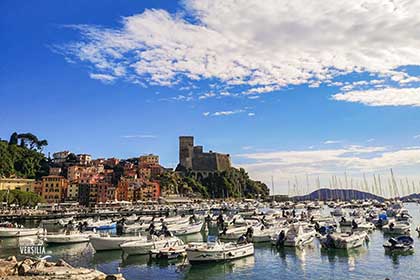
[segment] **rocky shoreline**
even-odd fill
[[[82,268],[81,267],[77,268],[73,267],[69,264],[62,260],[57,261],[56,263],[43,260],[27,258],[18,261],[14,255],[5,259],[0,259],[0,280],[57,280],[71,279],[96,280],[125,280],[121,274],[108,275],[94,269]]]

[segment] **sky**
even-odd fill
[[[230,154],[234,166],[245,168],[253,178],[274,185],[275,193],[289,193],[295,189],[313,188],[318,177],[323,186],[331,185],[332,176],[343,178],[345,172],[358,185],[363,179],[363,173],[371,183],[373,174],[381,174],[386,182],[392,168],[398,181],[413,183],[420,189],[420,84],[420,2],[415,0],[358,0],[348,1],[326,0],[250,0],[118,1],[104,0],[22,1],[2,0],[0,4],[0,82],[0,137],[7,140],[12,132],[31,132],[49,142],[46,152],[70,150],[76,153],[89,153],[96,157],[130,158],[149,153],[159,154],[163,166],[175,167],[178,161],[178,136],[193,135],[197,144],[203,145],[206,149]]]

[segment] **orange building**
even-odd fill
[[[42,185],[41,190],[42,196],[47,203],[58,203],[62,202],[66,199],[67,193],[68,184],[69,184],[67,179],[62,176],[51,175],[42,177]]]

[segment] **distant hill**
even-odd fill
[[[374,199],[382,202],[385,198],[369,193],[356,190],[348,189],[329,189],[323,188],[325,189],[320,189],[313,192],[307,195],[299,196],[292,197],[292,199],[297,200],[343,200],[341,201],[356,199]]]
[[[401,197],[400,200],[403,201],[415,200],[419,200],[420,198],[420,194],[418,193],[414,193],[406,196]]]

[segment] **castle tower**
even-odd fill
[[[180,136],[179,139],[179,160],[180,166],[181,166],[187,169],[192,169],[192,163],[194,144],[194,137],[192,136]]]

